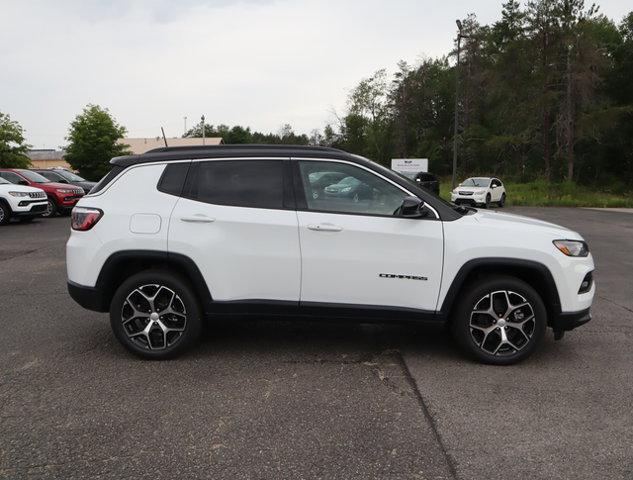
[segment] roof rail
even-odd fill
[[[268,150],[266,149],[275,150],[311,150],[320,151],[341,152],[341,150],[331,147],[321,146],[299,145],[273,144],[221,144],[219,145],[203,145],[185,146],[163,147],[153,149],[143,153],[142,155],[153,153],[179,152],[182,151],[199,151],[210,150],[214,151],[221,150]]]

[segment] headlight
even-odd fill
[[[28,197],[30,193],[24,192],[8,191],[9,195],[16,197]]]
[[[67,194],[73,193],[73,190],[71,189],[58,189],[56,190],[58,193]]]
[[[587,243],[583,241],[575,240],[554,240],[553,243],[556,247],[560,251],[567,256],[574,257],[585,257],[589,254],[589,249]]]

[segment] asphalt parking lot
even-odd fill
[[[548,220],[578,230],[588,241],[596,258],[598,290],[591,322],[555,343],[551,331],[542,349],[527,361],[515,367],[482,366],[464,358],[442,332],[408,326],[360,325],[290,321],[224,321],[207,326],[202,343],[187,356],[170,362],[146,362],[130,356],[111,336],[107,315],[84,311],[66,294],[64,248],[69,226],[68,218],[40,220],[29,225],[13,224],[0,230],[0,478],[130,478],[449,479],[632,479],[633,467],[633,214],[579,209],[514,208],[513,212]]]

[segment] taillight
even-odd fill
[[[103,211],[99,209],[87,207],[73,207],[71,214],[71,229],[79,231],[86,231],[92,228],[100,219],[103,215]]]

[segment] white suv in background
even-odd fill
[[[494,202],[500,207],[504,206],[506,199],[506,191],[504,185],[498,178],[482,177],[473,177],[465,180],[455,189],[451,193],[451,201],[457,204],[468,204],[474,206],[480,205],[487,208]]]
[[[47,204],[47,198],[46,194],[42,189],[14,184],[0,177],[0,226],[8,223],[12,218],[16,218],[23,222],[27,222],[42,214],[46,210]]]
[[[198,338],[203,318],[231,314],[279,315],[389,322],[416,321],[448,325],[463,348],[480,361],[505,365],[524,359],[539,345],[549,325],[557,337],[591,319],[589,311],[595,290],[592,274],[595,264],[580,234],[540,220],[470,209],[445,202],[392,171],[361,157],[325,147],[239,146],[161,148],[143,154],[112,159],[113,169],[73,210],[71,234],[67,244],[68,293],[83,307],[109,313],[114,334],[127,349],[144,358],[169,358],[181,353]],[[326,172],[336,186],[349,177],[344,188],[333,188],[322,180]]]

